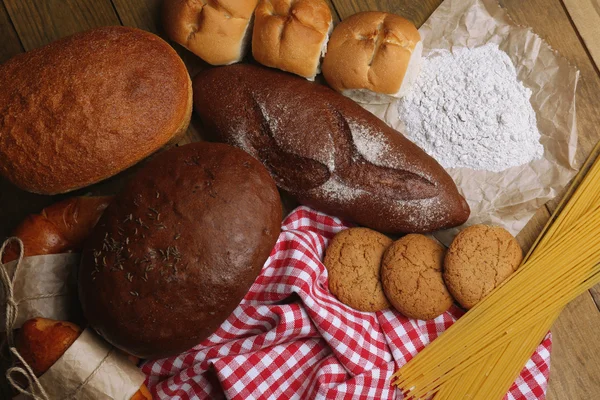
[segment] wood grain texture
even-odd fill
[[[0,63],[3,63],[15,55],[24,51],[19,39],[3,3],[0,3],[0,42],[3,44],[0,47]]]
[[[598,70],[600,70],[600,0],[562,0],[563,3],[575,26]]]
[[[568,305],[552,328],[553,336],[553,343],[551,357],[550,377],[547,400],[588,400],[600,398],[600,342],[598,338],[598,330],[600,326],[600,316],[589,293],[585,293],[576,299]],[[572,343],[579,343],[585,345],[572,346]],[[577,329],[572,328],[577,325]]]
[[[341,20],[360,11],[371,11],[376,10],[394,13],[402,16],[413,22],[419,28],[443,1],[439,0],[402,1],[395,0],[332,0],[335,7],[338,12]]]
[[[546,224],[550,216],[549,211],[545,207],[541,207],[535,214],[525,227],[521,231],[516,238],[519,244],[525,253],[527,253]]]
[[[123,25],[128,26],[135,27],[152,32],[157,33],[162,29],[160,21],[160,8],[162,4],[162,0],[112,0],[115,9]]]
[[[44,45],[59,38],[91,28],[109,25],[121,25],[115,13],[110,0],[46,0],[42,1],[34,0],[4,0],[4,3],[24,47],[27,51]]]
[[[570,17],[576,29],[579,36],[586,46],[588,54],[595,66],[596,76],[600,76],[600,0],[562,0],[566,10]],[[590,291],[599,310],[600,308],[600,285],[595,287]],[[590,90],[598,90],[597,86],[596,88]],[[596,124],[597,130],[600,129]],[[598,115],[598,111],[596,111],[596,116]]]

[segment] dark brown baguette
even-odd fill
[[[212,69],[197,76],[194,81],[194,104],[206,131],[216,139],[242,148],[264,164],[280,187],[293,195],[302,203],[331,214],[350,219],[362,225],[388,233],[428,232],[460,225],[467,220],[470,210],[451,178],[439,164],[418,147],[373,115],[352,101],[328,88],[282,72],[251,65],[235,65]]]

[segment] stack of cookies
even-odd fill
[[[330,291],[343,303],[359,311],[372,312],[383,310],[391,306],[408,318],[427,320],[435,318],[449,309],[456,300],[464,309],[470,309],[512,274],[521,265],[522,251],[515,238],[503,228],[483,225],[474,225],[462,231],[447,249],[433,238],[419,234],[409,234],[395,241],[380,233],[367,228],[352,228],[339,232],[329,244],[324,260],[328,273]]]

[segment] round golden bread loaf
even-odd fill
[[[67,37],[26,53],[15,56],[0,67],[0,107],[2,114],[0,121],[0,173],[15,185],[25,190],[42,194],[63,193],[87,186],[114,175],[145,158],[184,132],[189,124],[192,102],[191,82],[184,63],[166,42],[154,34],[133,28],[114,26],[94,29]]]

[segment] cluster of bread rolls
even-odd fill
[[[365,12],[356,14],[342,21],[334,30],[331,11],[325,0],[264,0],[201,2],[190,0],[165,0],[163,11],[164,26],[170,38],[182,45],[212,65],[227,65],[241,61],[250,47],[254,59],[264,65],[293,73],[311,80],[321,71],[321,60],[324,77],[331,87],[358,102],[371,103],[388,103],[403,96],[409,91],[419,72],[422,44],[419,32],[411,22],[397,15],[381,12]]]
[[[163,18],[165,29],[171,39],[184,46],[207,62],[213,65],[227,65],[241,61],[250,48],[255,59],[264,65],[277,68],[297,74],[311,80],[316,77],[333,26],[332,13],[324,0],[271,0],[219,1],[212,2],[184,0],[165,0],[163,8]]]

